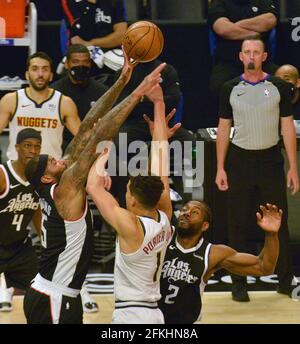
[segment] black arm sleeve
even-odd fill
[[[292,89],[291,91],[292,86],[291,84],[283,80],[278,80],[277,83],[275,79],[274,83],[276,87],[277,87],[280,94],[280,104],[279,102],[280,110],[280,117],[287,117],[293,115],[292,102]]]

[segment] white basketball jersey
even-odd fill
[[[163,263],[167,246],[172,239],[173,231],[168,218],[164,212],[158,211],[158,221],[147,217],[138,216],[137,220],[143,228],[145,234],[143,242],[140,248],[135,252],[131,254],[125,254],[121,252],[118,239],[116,245],[116,251],[114,275],[114,283],[116,303],[115,308],[118,302],[129,303],[133,301],[132,305],[147,302],[155,302],[159,300],[161,296],[159,283],[162,263]]]
[[[60,110],[60,104],[62,96],[61,92],[54,90],[51,96],[46,100],[40,104],[38,104],[28,96],[25,89],[17,90],[17,98],[16,109],[9,123],[9,144],[7,152],[8,159],[15,160],[17,159],[17,153],[15,149],[16,139],[18,132],[29,127],[41,132],[42,140],[41,154],[49,154],[56,158],[61,158],[62,154],[62,149],[61,149],[63,129],[64,127],[61,117]]]

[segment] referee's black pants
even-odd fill
[[[279,145],[263,150],[245,150],[231,143],[229,150],[227,162],[227,172],[229,185],[228,196],[228,232],[229,245],[238,251],[245,251],[247,236],[247,227],[251,221],[251,217],[256,217],[252,201],[255,196],[261,205],[268,203],[275,204],[283,210],[282,222],[279,234],[280,251],[276,269],[280,286],[286,286],[290,285],[293,277],[291,258],[289,247],[289,236],[287,220],[288,216],[287,198],[286,191],[286,181],[284,169],[284,159],[281,153]],[[233,276],[233,282],[242,281],[242,277]]]

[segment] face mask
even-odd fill
[[[80,82],[86,81],[89,77],[90,72],[90,68],[85,66],[75,66],[70,69],[70,73],[72,77],[75,81]]]

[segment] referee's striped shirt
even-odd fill
[[[260,150],[269,148],[276,145],[280,139],[279,130],[280,117],[292,116],[291,93],[291,88],[289,84],[283,80],[273,76],[267,75],[264,79],[256,83],[251,83],[245,80],[240,76],[225,83],[222,89],[220,103],[219,118],[233,119],[235,134],[231,142],[239,147],[248,150]]]

